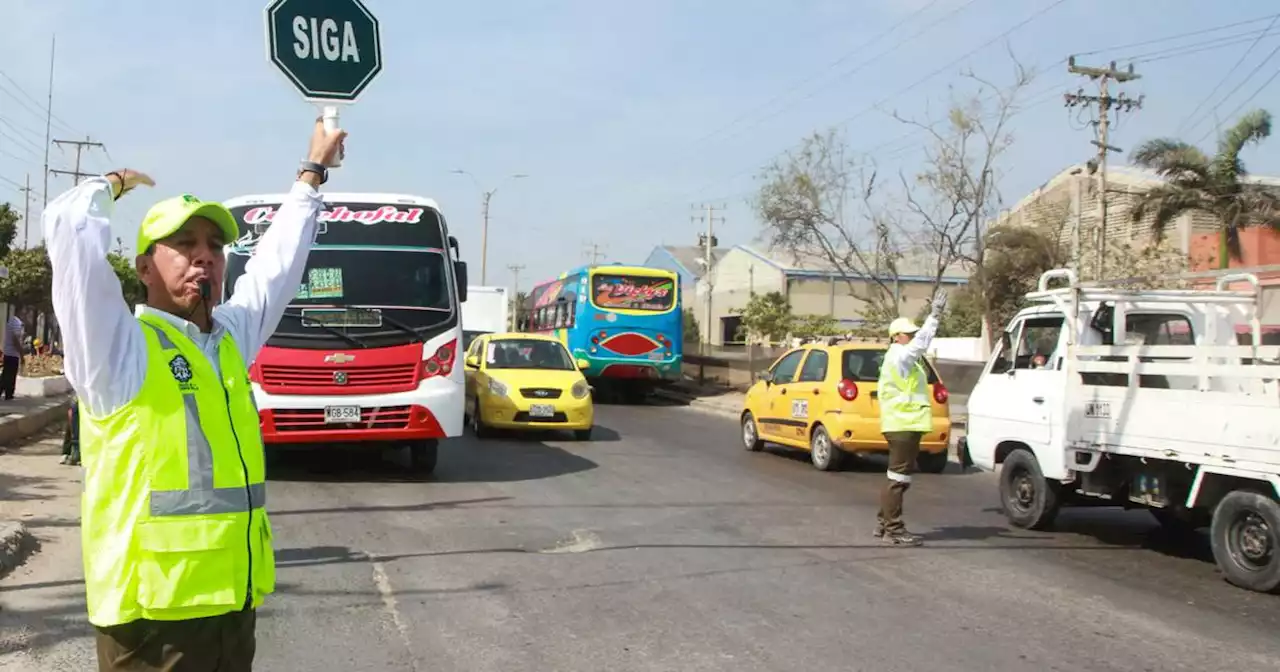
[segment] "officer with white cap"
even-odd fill
[[[881,417],[881,430],[889,445],[889,460],[886,482],[882,491],[875,536],[892,545],[920,546],[923,542],[922,537],[907,531],[902,519],[904,494],[910,487],[922,436],[932,430],[932,408],[928,390],[928,375],[922,359],[937,331],[939,318],[947,305],[947,293],[941,290],[933,297],[931,313],[919,328],[909,318],[900,317],[892,321],[888,330],[892,342],[885,355],[878,379],[878,395]]]

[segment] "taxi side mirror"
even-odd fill
[[[772,371],[767,370],[761,371],[756,374],[757,381],[765,382],[767,385],[773,381],[773,375]]]
[[[579,370],[586,370],[590,368],[590,362],[585,359],[576,359],[576,365]]]
[[[467,355],[464,360],[465,366],[469,368],[478,369],[480,365],[480,361],[478,355]]]

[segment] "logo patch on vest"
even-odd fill
[[[196,388],[190,382],[193,377],[193,373],[190,365],[188,361],[183,355],[179,354],[169,361],[169,367],[174,378],[178,382],[181,389],[186,390],[193,390]]]

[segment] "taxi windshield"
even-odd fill
[[[574,370],[575,366],[564,346],[557,342],[534,339],[501,339],[489,342],[486,355],[488,369],[494,369]]]

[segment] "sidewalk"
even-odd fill
[[[29,527],[34,522],[42,522],[44,518],[38,514],[56,492],[68,487],[73,494],[79,479],[79,468],[59,465],[57,456],[61,451],[61,436],[54,430],[66,416],[72,395],[62,395],[54,397],[18,397],[11,401],[0,401],[0,487],[0,576],[4,576],[24,562],[40,545],[39,534],[33,534]],[[41,447],[34,451],[39,457],[33,457],[32,440],[36,440]],[[38,467],[39,476],[30,474],[33,467]]]
[[[657,394],[662,397],[695,410],[735,418],[741,415],[745,399],[745,393],[731,390],[720,391],[704,390],[696,393],[689,387],[658,389]],[[950,399],[950,409],[953,426],[959,428],[965,427],[967,423],[967,395],[952,395]]]

